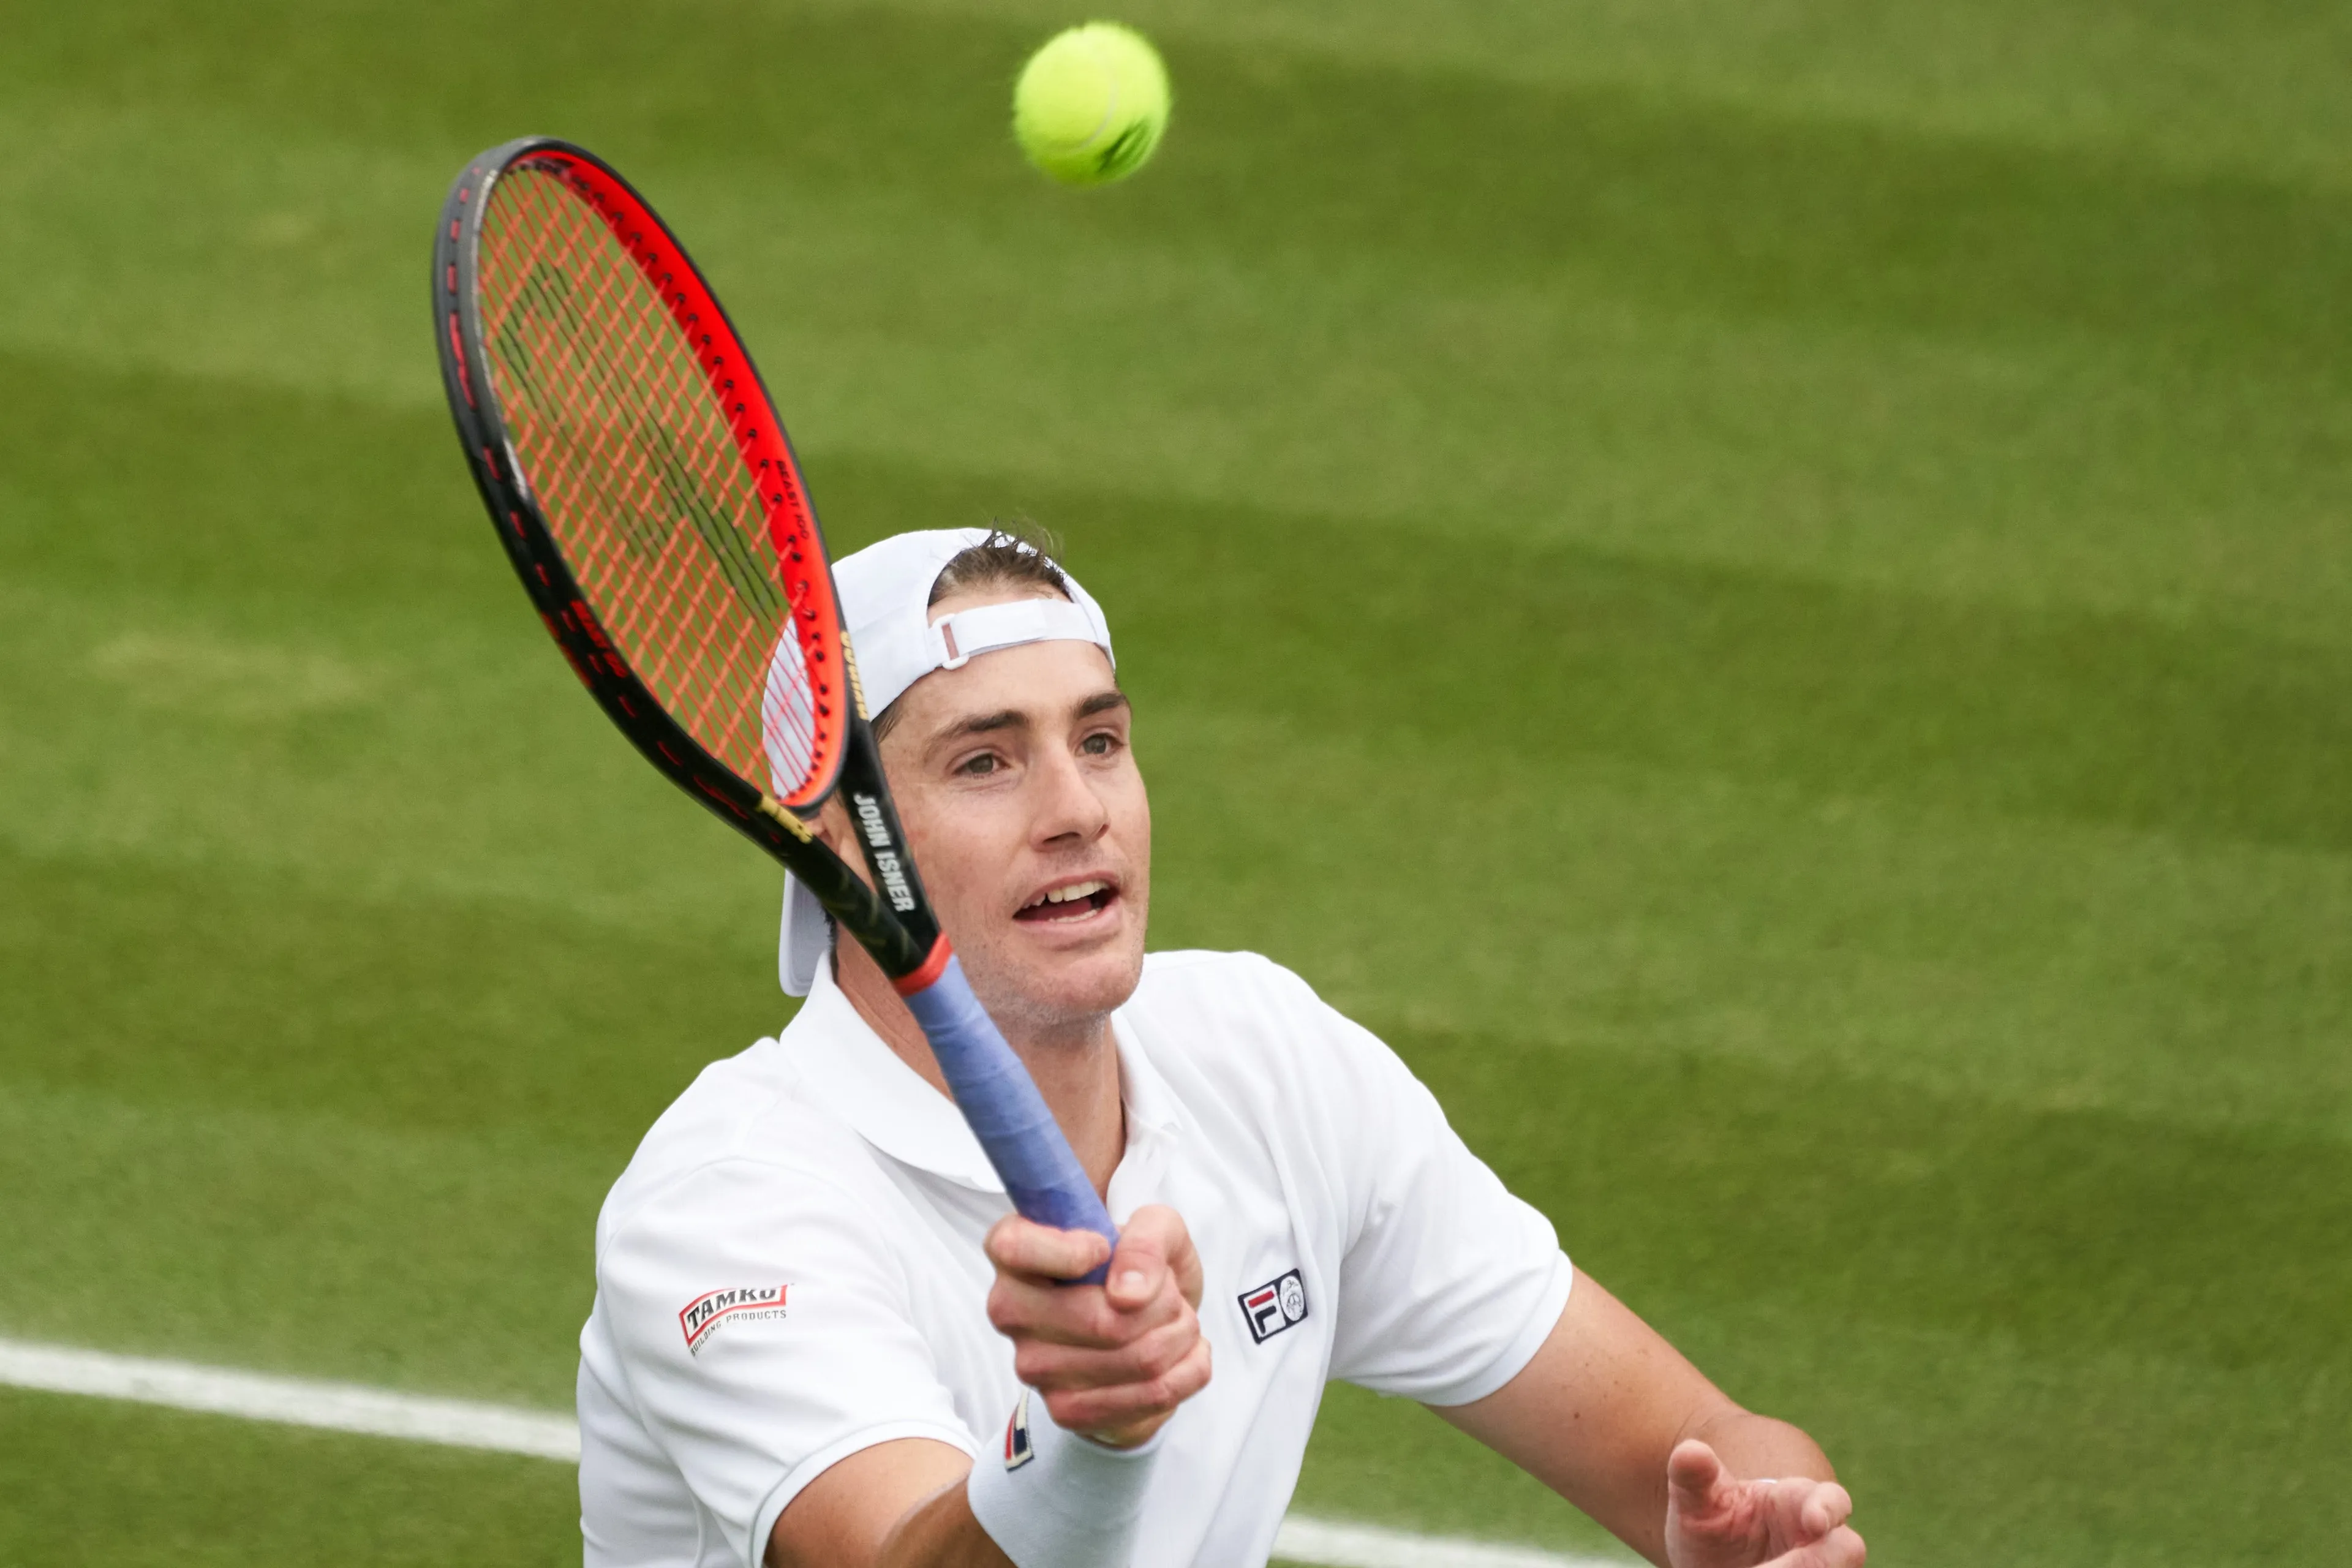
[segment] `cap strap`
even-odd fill
[[[979,654],[1038,641],[1072,640],[1090,642],[1108,652],[1108,643],[1085,608],[1063,599],[1026,598],[956,612],[929,624],[926,637],[933,668],[957,669]]]

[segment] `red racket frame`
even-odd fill
[[[948,953],[919,889],[912,919],[885,910],[869,887],[812,837],[803,823],[841,786],[845,771],[874,782],[856,793],[877,796],[897,858],[912,869],[881,775],[819,525],[787,433],[738,332],[691,259],[658,216],[614,168],[573,142],[535,136],[508,142],[477,156],[453,184],[436,238],[433,287],[437,343],[446,388],[468,465],[516,571],[549,630],[585,687],[648,761],[796,873],[859,934],[896,981],[929,980]],[[618,650],[585,595],[519,466],[486,358],[477,286],[482,222],[490,193],[499,177],[524,163],[555,170],[600,215],[660,293],[724,410],[740,458],[756,479],[793,630],[813,664],[839,671],[846,689],[824,705],[809,778],[782,800],[735,773],[676,721]]]

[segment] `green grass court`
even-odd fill
[[[1005,84],[1029,47],[1080,13],[1034,1],[85,4],[14,11],[0,72],[0,1334],[567,1407],[596,1205],[642,1130],[700,1065],[779,1026],[773,869],[628,754],[532,625],[458,463],[427,338],[426,246],[446,181],[481,145],[551,130],[610,155],[662,205],[732,307],[791,420],[835,543],[1019,511],[1055,528],[1116,626],[1160,823],[1158,946],[1255,947],[1291,965],[1407,1054],[1475,1147],[1558,1221],[1569,1249],[1746,1401],[1808,1425],[1842,1465],[1878,1563],[2200,1568],[2328,1562],[2352,1524],[2352,12],[2301,0],[1883,6],[1832,0],[1129,0],[1168,52],[1179,106],[1160,161],[1127,186],[1077,195],[1045,185],[1007,144]],[[0,1391],[0,1562],[243,1565],[577,1563],[567,1468]],[[1424,1415],[1335,1389],[1299,1500],[1318,1513],[1591,1550],[1591,1526]]]

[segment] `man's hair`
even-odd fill
[[[926,604],[936,605],[952,595],[967,591],[1006,586],[1019,586],[1046,590],[1066,599],[1073,598],[1066,576],[1053,557],[1058,543],[1048,531],[1026,522],[1009,524],[995,521],[987,538],[959,552],[940,570],[929,592]],[[877,742],[886,738],[899,721],[903,695],[873,717],[872,729]]]
[[[1027,523],[1010,525],[996,521],[986,539],[958,552],[940,571],[926,603],[934,605],[951,595],[968,590],[1009,585],[1028,585],[1048,589],[1066,599],[1071,597],[1066,578],[1053,558],[1058,543],[1047,531]]]

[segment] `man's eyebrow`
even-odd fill
[[[1022,710],[1009,709],[964,717],[942,728],[933,738],[932,744],[947,743],[982,734],[1030,727],[1031,717]],[[1073,716],[1082,720],[1105,711],[1129,706],[1129,700],[1124,692],[1114,689],[1097,693],[1078,703]]]
[[[935,743],[1007,729],[1024,728],[1029,724],[1028,715],[1018,710],[1008,709],[989,713],[968,716],[943,728],[935,738]]]

